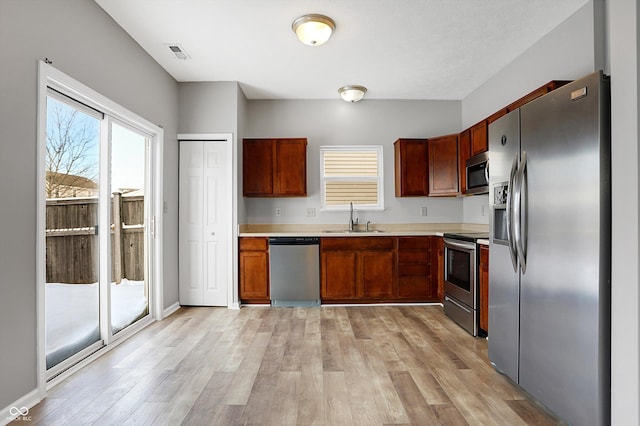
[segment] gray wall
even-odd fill
[[[114,101],[165,129],[164,197],[170,209],[164,218],[164,260],[165,306],[177,302],[177,145],[176,140],[177,118],[177,83],[162,69],[91,0],[58,0],[54,2],[43,0],[1,0],[0,6],[0,55],[2,59],[2,77],[0,81],[0,197],[5,204],[0,215],[0,296],[0,410],[36,388],[36,230],[37,176],[36,161],[37,61],[49,57],[55,67]]]
[[[242,196],[242,178],[238,164],[238,160],[242,155],[241,146],[238,142],[246,125],[246,108],[247,100],[237,82],[189,82],[178,84],[178,112],[179,116],[178,123],[179,133],[194,134],[231,133],[235,149],[233,155],[233,178],[236,191],[234,196],[232,209],[233,213],[232,220],[233,231],[232,238],[232,250],[233,264],[237,265],[237,226],[239,220],[244,221],[245,214],[245,205]],[[237,291],[238,270],[235,266],[232,271],[233,279],[233,296],[230,303],[238,303]]]
[[[604,56],[602,50],[594,48],[594,39],[598,36],[603,36],[599,20],[594,18],[595,11],[599,3],[591,1],[532,46],[525,52],[469,95],[462,102],[462,120],[464,128],[468,127],[499,110],[529,92],[552,80],[570,80],[582,77],[596,70],[598,65],[603,66]],[[487,214],[488,196],[464,198],[464,223],[488,223],[489,218]],[[597,17],[602,21],[602,14]]]
[[[178,122],[179,133],[221,133],[226,132],[237,133],[238,119],[238,82],[188,82],[186,83],[179,83]]]
[[[385,212],[359,212],[360,220],[376,223],[462,222],[462,201],[458,198],[396,198],[394,194],[393,142],[399,138],[421,138],[456,133],[460,130],[460,101],[398,101],[370,100],[366,99],[354,104],[339,100],[249,100],[246,137],[260,138],[283,137],[304,137],[308,138],[307,159],[307,198],[245,198],[248,223],[347,223],[349,217],[343,212],[320,212],[320,172],[319,147],[326,145],[383,145]],[[316,216],[308,218],[305,211],[310,207],[316,208]],[[427,206],[428,216],[422,218],[419,214],[420,206]],[[275,208],[282,208],[282,216],[275,217]]]
[[[596,55],[594,44],[595,33],[594,12],[594,3],[591,1],[540,40],[512,62],[465,98],[462,103],[462,123],[465,128],[472,125],[502,108],[529,92],[552,80],[572,80],[591,73],[600,62]]]
[[[639,220],[639,180],[640,98],[639,76],[640,46],[639,42],[640,30],[640,9],[637,1],[607,1],[608,15],[608,62],[606,70],[611,74],[612,122],[612,316],[612,425],[640,425],[640,332],[640,280],[639,263],[640,255]]]

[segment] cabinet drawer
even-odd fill
[[[398,249],[402,250],[421,249],[430,250],[431,242],[431,237],[399,237],[398,240]]]
[[[390,237],[340,237],[336,238],[321,238],[321,250],[356,250],[360,251],[365,250],[392,250],[394,246],[394,238]]]
[[[426,264],[430,263],[430,259],[431,253],[427,251],[414,251],[412,252],[398,252],[398,261],[400,264],[405,263],[426,263]]]
[[[242,252],[242,250],[255,250],[264,251],[268,250],[268,239],[260,237],[259,238],[255,237],[242,237],[239,241],[239,248]]]
[[[398,273],[400,277],[408,276],[425,277],[429,275],[430,264],[425,263],[410,263],[406,264],[398,264]]]

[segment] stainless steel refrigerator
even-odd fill
[[[489,357],[496,369],[508,376],[541,403],[568,423],[578,425],[608,424],[610,420],[610,277],[611,257],[610,145],[609,78],[598,72],[553,91],[500,118],[489,126],[490,208],[489,309]]]

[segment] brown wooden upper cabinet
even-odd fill
[[[427,196],[429,191],[428,174],[428,150],[427,139],[398,139],[394,144],[395,178],[395,197]]]
[[[559,80],[554,80],[534,90],[526,95],[515,101],[506,107],[507,112],[512,111],[541,96],[554,90],[570,82],[571,81]]]
[[[247,197],[285,197],[306,196],[306,154],[307,138],[288,139],[243,139],[243,195]]]
[[[429,196],[454,196],[459,193],[458,154],[458,134],[454,134],[428,139],[429,179]]]
[[[459,189],[460,193],[465,193],[467,189],[466,172],[466,161],[470,158],[471,154],[471,130],[467,129],[458,135],[458,163],[459,185]]]
[[[473,156],[488,151],[488,128],[486,119],[481,121],[470,128],[471,150],[471,156]]]

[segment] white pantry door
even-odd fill
[[[227,306],[229,278],[228,259],[230,255],[230,217],[227,199],[232,184],[228,180],[230,165],[227,160],[227,141],[180,141],[179,200],[179,296],[181,305],[218,306]]]

